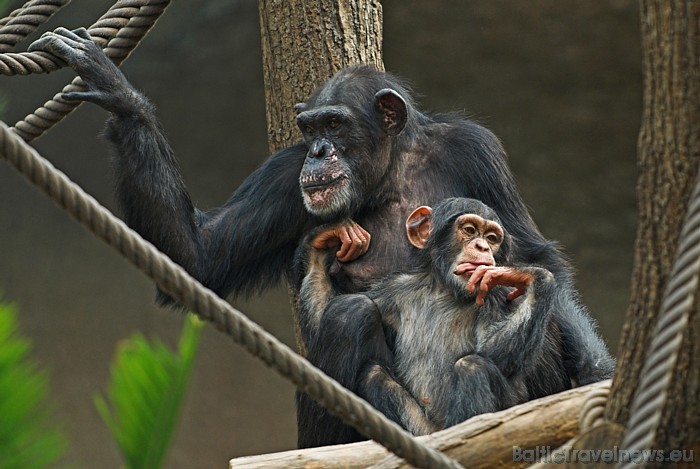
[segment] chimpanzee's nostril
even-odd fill
[[[312,145],[311,152],[312,157],[316,157],[317,158],[323,155],[324,149],[324,145],[320,142],[317,141]]]
[[[318,158],[325,157],[328,153],[331,147],[331,145],[329,141],[325,139],[321,139],[313,142],[310,148],[309,152],[309,156],[313,158]]]

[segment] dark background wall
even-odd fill
[[[425,109],[440,111],[458,110],[474,115],[499,135],[509,152],[510,162],[529,207],[545,235],[560,242],[577,267],[580,292],[614,351],[626,305],[636,220],[635,183],[635,149],[641,106],[641,87],[637,3],[631,0],[580,2],[569,0],[414,1],[384,0],[384,56],[387,69],[411,79]],[[120,455],[93,407],[91,395],[104,389],[116,343],[138,329],[173,344],[181,326],[180,314],[153,307],[153,288],[149,281],[71,220],[10,169],[0,163],[0,292],[18,305],[24,332],[35,341],[37,360],[50,369],[59,415],[72,439],[71,459],[86,467],[118,467]],[[197,206],[218,206],[267,155],[256,1],[211,0],[199,2],[177,0],[123,68],[133,83],[156,103]],[[292,386],[251,358],[220,333],[207,328],[168,467],[225,467],[229,457],[294,448],[296,439]],[[99,136],[106,113],[87,104],[34,144],[38,151],[113,210],[107,147]],[[0,90],[7,102],[4,120],[11,124],[34,110],[73,77],[65,69],[47,76],[1,77]],[[237,306],[290,345],[294,341],[285,289],[280,289]],[[76,0],[50,23],[50,28],[88,26],[112,4],[106,0]]]

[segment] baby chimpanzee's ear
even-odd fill
[[[428,206],[421,206],[414,210],[409,216],[406,221],[406,229],[407,237],[410,243],[417,248],[423,249],[432,231],[432,208]]]

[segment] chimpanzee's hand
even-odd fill
[[[324,227],[316,234],[313,237],[311,243],[312,248],[319,250],[323,250],[341,245],[336,254],[337,259],[342,262],[348,262],[357,258],[366,253],[369,247],[371,238],[370,234],[366,231],[358,224],[352,220],[348,219],[336,225]]]
[[[58,28],[53,32],[47,32],[29,46],[29,51],[44,51],[52,54],[66,62],[83,80],[90,91],[65,93],[61,96],[66,100],[73,101],[81,100],[93,102],[107,110],[116,114],[128,114],[143,107],[138,103],[139,96],[133,89],[117,66],[107,57],[97,44],[93,42],[85,27],[70,31],[65,28]]]
[[[509,267],[504,267],[481,265],[476,268],[471,274],[467,283],[467,290],[473,294],[477,290],[476,303],[482,306],[487,293],[498,285],[516,288],[508,294],[507,299],[511,301],[525,293],[525,292],[535,278],[533,274],[524,271]],[[458,266],[454,273],[460,275],[466,273]]]

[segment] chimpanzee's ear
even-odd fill
[[[397,92],[391,89],[387,88],[381,90],[375,94],[375,108],[379,114],[380,123],[386,132],[390,135],[394,136],[399,134],[403,129],[407,120],[407,105],[403,97]]]
[[[293,107],[294,110],[297,115],[301,113],[308,109],[308,104],[304,102],[302,102],[295,104]]]
[[[421,206],[414,210],[409,216],[406,221],[406,231],[409,242],[418,249],[423,249],[432,231],[432,208],[428,206]]]

